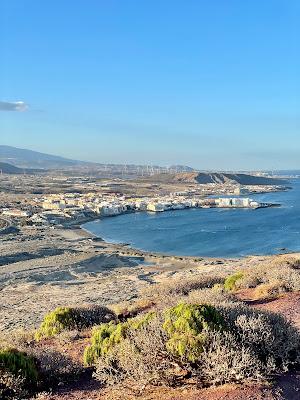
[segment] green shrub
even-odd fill
[[[34,385],[37,381],[38,377],[38,372],[33,357],[28,356],[26,353],[13,349],[2,349],[0,352],[0,370],[5,371],[12,374],[17,377],[20,377],[24,379],[26,383]]]
[[[181,303],[167,311],[163,328],[169,336],[169,338],[166,343],[167,350],[174,355],[192,362],[196,361],[199,357],[203,350],[203,346],[205,342],[208,330],[221,330],[225,327],[223,319],[217,310],[213,306],[202,304],[191,304]]]
[[[136,330],[140,329],[144,326],[148,324],[156,315],[156,312],[152,311],[144,314],[138,317],[134,318],[128,320],[127,323],[128,328],[130,328]]]
[[[92,365],[96,362],[98,358],[105,355],[118,343],[125,338],[125,334],[127,327],[126,323],[120,323],[116,324],[113,322],[109,322],[111,323],[102,324],[94,330],[92,337],[91,344],[85,348],[84,355],[84,363],[87,365]]]
[[[45,316],[43,321],[40,327],[35,334],[35,339],[40,340],[44,338],[49,338],[67,330],[78,330],[92,326],[115,318],[114,312],[105,307],[85,307],[79,308],[63,307],[59,307]]]
[[[168,355],[166,351],[165,344],[167,338],[162,326],[162,320],[161,316],[156,316],[138,329],[129,329],[127,333],[127,337],[114,347],[110,353],[105,356],[100,357],[95,364],[96,369],[93,376],[104,384],[113,386],[115,389],[119,384],[119,394],[122,393],[122,381],[130,379],[130,387],[133,392],[137,394],[138,399],[143,389],[150,384],[153,385],[161,384],[166,385],[175,385],[176,375],[182,368],[176,368],[177,364],[173,357]]]
[[[94,363],[96,370],[94,376],[104,384],[116,386],[127,380],[132,390],[136,389],[138,393],[148,384],[158,384],[174,386],[182,383],[191,376],[195,382],[202,386],[236,382],[263,381],[279,373],[298,366],[300,362],[300,350],[299,331],[279,315],[256,310],[241,304],[229,302],[214,307],[199,303],[181,303],[163,312],[157,312],[154,318],[147,315],[143,316],[145,323],[134,329],[136,321],[131,320],[122,325],[127,325],[123,336],[114,323],[114,333],[109,335],[110,350],[105,351],[105,345]]]
[[[229,276],[225,279],[224,285],[224,289],[229,292],[231,292],[237,289],[237,281],[241,280],[243,278],[244,274],[242,272],[238,272],[234,274]]]
[[[70,330],[75,329],[76,325],[76,316],[75,310],[69,307],[58,307],[53,311],[46,315],[40,327],[37,331],[35,335],[35,339],[38,340],[54,336],[60,333],[65,330]]]
[[[84,352],[84,361],[85,365],[93,365],[97,361],[99,357],[107,355],[113,348],[125,338],[128,330],[136,330],[140,329],[151,321],[155,315],[155,312],[150,312],[137,318],[133,318],[123,323],[116,323],[112,321],[111,322],[102,324],[98,327],[94,329],[93,334],[91,340],[91,345],[87,346]]]

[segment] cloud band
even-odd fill
[[[27,110],[28,110],[28,106],[25,102],[21,101],[13,102],[0,101],[0,111],[12,111],[23,112]]]

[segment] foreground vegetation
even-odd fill
[[[43,322],[35,332],[24,332],[0,339],[0,398],[5,400],[20,399],[31,396],[36,392],[48,390],[63,382],[75,381],[92,368],[94,378],[107,386],[128,386],[139,392],[149,385],[160,385],[175,386],[190,385],[200,387],[230,383],[258,382],[272,379],[276,374],[300,367],[300,332],[281,315],[254,309],[240,300],[240,293],[250,290],[255,300],[267,300],[288,292],[300,290],[299,261],[289,257],[280,257],[264,267],[236,271],[231,275],[194,274],[191,278],[178,280],[174,279],[151,286],[135,302],[119,304],[108,308],[100,306],[86,307],[60,307],[45,316]],[[80,340],[84,345],[84,352],[79,358],[67,356],[63,349],[67,347],[73,355]]]

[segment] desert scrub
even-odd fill
[[[300,363],[300,336],[298,330],[281,315],[265,311],[254,310],[244,305],[235,304],[228,307],[220,307],[218,308],[231,332],[237,338],[238,342],[252,351],[264,366],[267,361],[273,360],[276,372],[286,370],[291,366]]]
[[[99,327],[94,328],[91,340],[91,344],[85,348],[84,355],[84,365],[94,365],[99,358],[106,355],[111,352],[116,345],[126,338],[129,329],[134,330],[140,329],[155,317],[155,312],[151,312],[145,314],[140,317],[133,318],[123,322],[116,323],[113,321],[106,323],[101,324]]]
[[[95,377],[105,384],[116,385],[125,380],[131,387],[136,386],[142,389],[147,383],[174,385],[183,383],[185,377],[195,379],[202,385],[221,384],[235,382],[243,382],[251,380],[261,381],[299,364],[300,360],[300,349],[299,332],[280,315],[254,310],[238,303],[228,302],[214,307],[203,304],[195,304],[181,303],[162,312],[157,312],[154,317],[145,319],[146,323],[139,325],[138,329],[134,329],[133,325],[127,326],[124,334],[116,335],[116,333],[109,339],[112,343],[108,351],[99,352],[99,356],[95,363],[96,368]],[[118,329],[115,324],[114,329]]]
[[[17,377],[11,373],[0,369],[0,400],[16,400],[23,399],[28,397],[29,393],[25,386],[25,378]]]
[[[93,365],[100,357],[108,354],[112,350],[115,345],[125,338],[125,334],[127,327],[126,323],[120,323],[116,324],[113,322],[109,322],[111,323],[101,324],[100,327],[94,329],[91,340],[91,344],[85,348],[84,355],[84,361],[85,365]]]
[[[237,272],[229,276],[225,279],[224,285],[224,289],[228,292],[232,292],[236,290],[237,288],[237,282],[241,280],[243,278],[244,274],[241,272]]]
[[[265,365],[253,351],[252,348],[242,343],[236,335],[229,331],[217,332],[219,331],[210,331],[207,336],[207,340],[204,347],[199,368],[195,372],[200,384],[217,385],[235,382],[239,383],[252,380],[258,381],[264,379],[270,373],[274,373],[274,366],[270,360]]]
[[[196,274],[188,277],[175,278],[166,280],[159,283],[151,286],[143,290],[143,295],[147,298],[153,299],[156,302],[165,302],[165,299],[169,297],[184,296],[188,295],[192,290],[196,290],[213,287],[216,284],[224,284],[224,275],[208,274]]]
[[[300,274],[298,260],[294,258],[281,256],[274,259],[266,262],[264,265],[259,264],[244,271],[244,275],[237,285],[242,288],[255,288],[259,285],[264,284],[277,285],[280,292],[288,292],[300,290]]]
[[[35,339],[39,340],[57,335],[66,330],[80,330],[104,322],[106,322],[115,318],[114,312],[105,307],[99,307],[95,306],[93,307],[84,307],[80,308],[64,307],[59,307],[45,316],[41,325],[35,334]]]
[[[254,289],[253,296],[255,300],[268,300],[273,299],[277,297],[282,293],[286,291],[282,284],[282,282],[276,281],[275,281],[271,283],[261,284],[259,285]]]
[[[138,329],[128,329],[126,338],[114,346],[112,350],[106,355],[99,358],[96,364],[95,378],[105,384],[113,386],[121,386],[121,391],[124,379],[130,381],[130,389],[139,393],[147,384],[158,385],[162,384],[167,385],[172,385],[176,380],[176,374],[180,374],[181,369],[174,359],[170,356],[166,350],[165,343],[167,338],[165,332],[162,327],[162,318],[156,315],[145,324]]]
[[[231,293],[224,290],[224,286],[220,284],[215,284],[211,289],[205,288],[207,289],[194,290],[189,293],[189,295],[180,300],[191,304],[208,304],[214,306],[223,305],[227,305],[237,303],[238,301],[235,296]]]
[[[208,330],[222,330],[225,326],[224,321],[220,313],[212,306],[204,304],[191,304],[181,303],[167,310],[163,327],[168,336],[166,347],[169,352],[174,355],[191,362],[194,362],[199,359],[203,350],[203,346],[206,340]]]
[[[24,379],[25,383],[29,385],[36,385],[38,378],[38,371],[35,362],[34,358],[30,356],[23,352],[19,351],[15,349],[0,349],[0,371],[5,371],[12,374],[16,377],[20,377]]]
[[[70,357],[66,352],[56,349],[55,344],[43,343],[42,346],[38,346],[30,348],[30,354],[38,361],[39,375],[39,380],[42,386],[46,388],[49,387],[53,388],[60,384],[73,381],[78,379],[79,374],[83,372],[83,367],[81,363],[75,359]],[[73,349],[77,349],[75,345]]]
[[[73,308],[66,307],[58,307],[53,311],[46,315],[41,325],[37,331],[35,335],[35,339],[39,340],[57,335],[65,330],[72,330],[76,325],[76,314]]]

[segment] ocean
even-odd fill
[[[293,179],[289,181],[292,189],[288,191],[264,194],[250,195],[249,197],[263,202],[280,203],[282,207],[277,207],[253,210],[249,209],[190,209],[170,211],[156,214],[144,212],[122,215],[115,217],[102,219],[87,223],[82,227],[109,242],[128,243],[135,248],[153,252],[177,255],[221,257],[238,257],[248,255],[262,255],[296,251],[300,251],[300,179]]]

